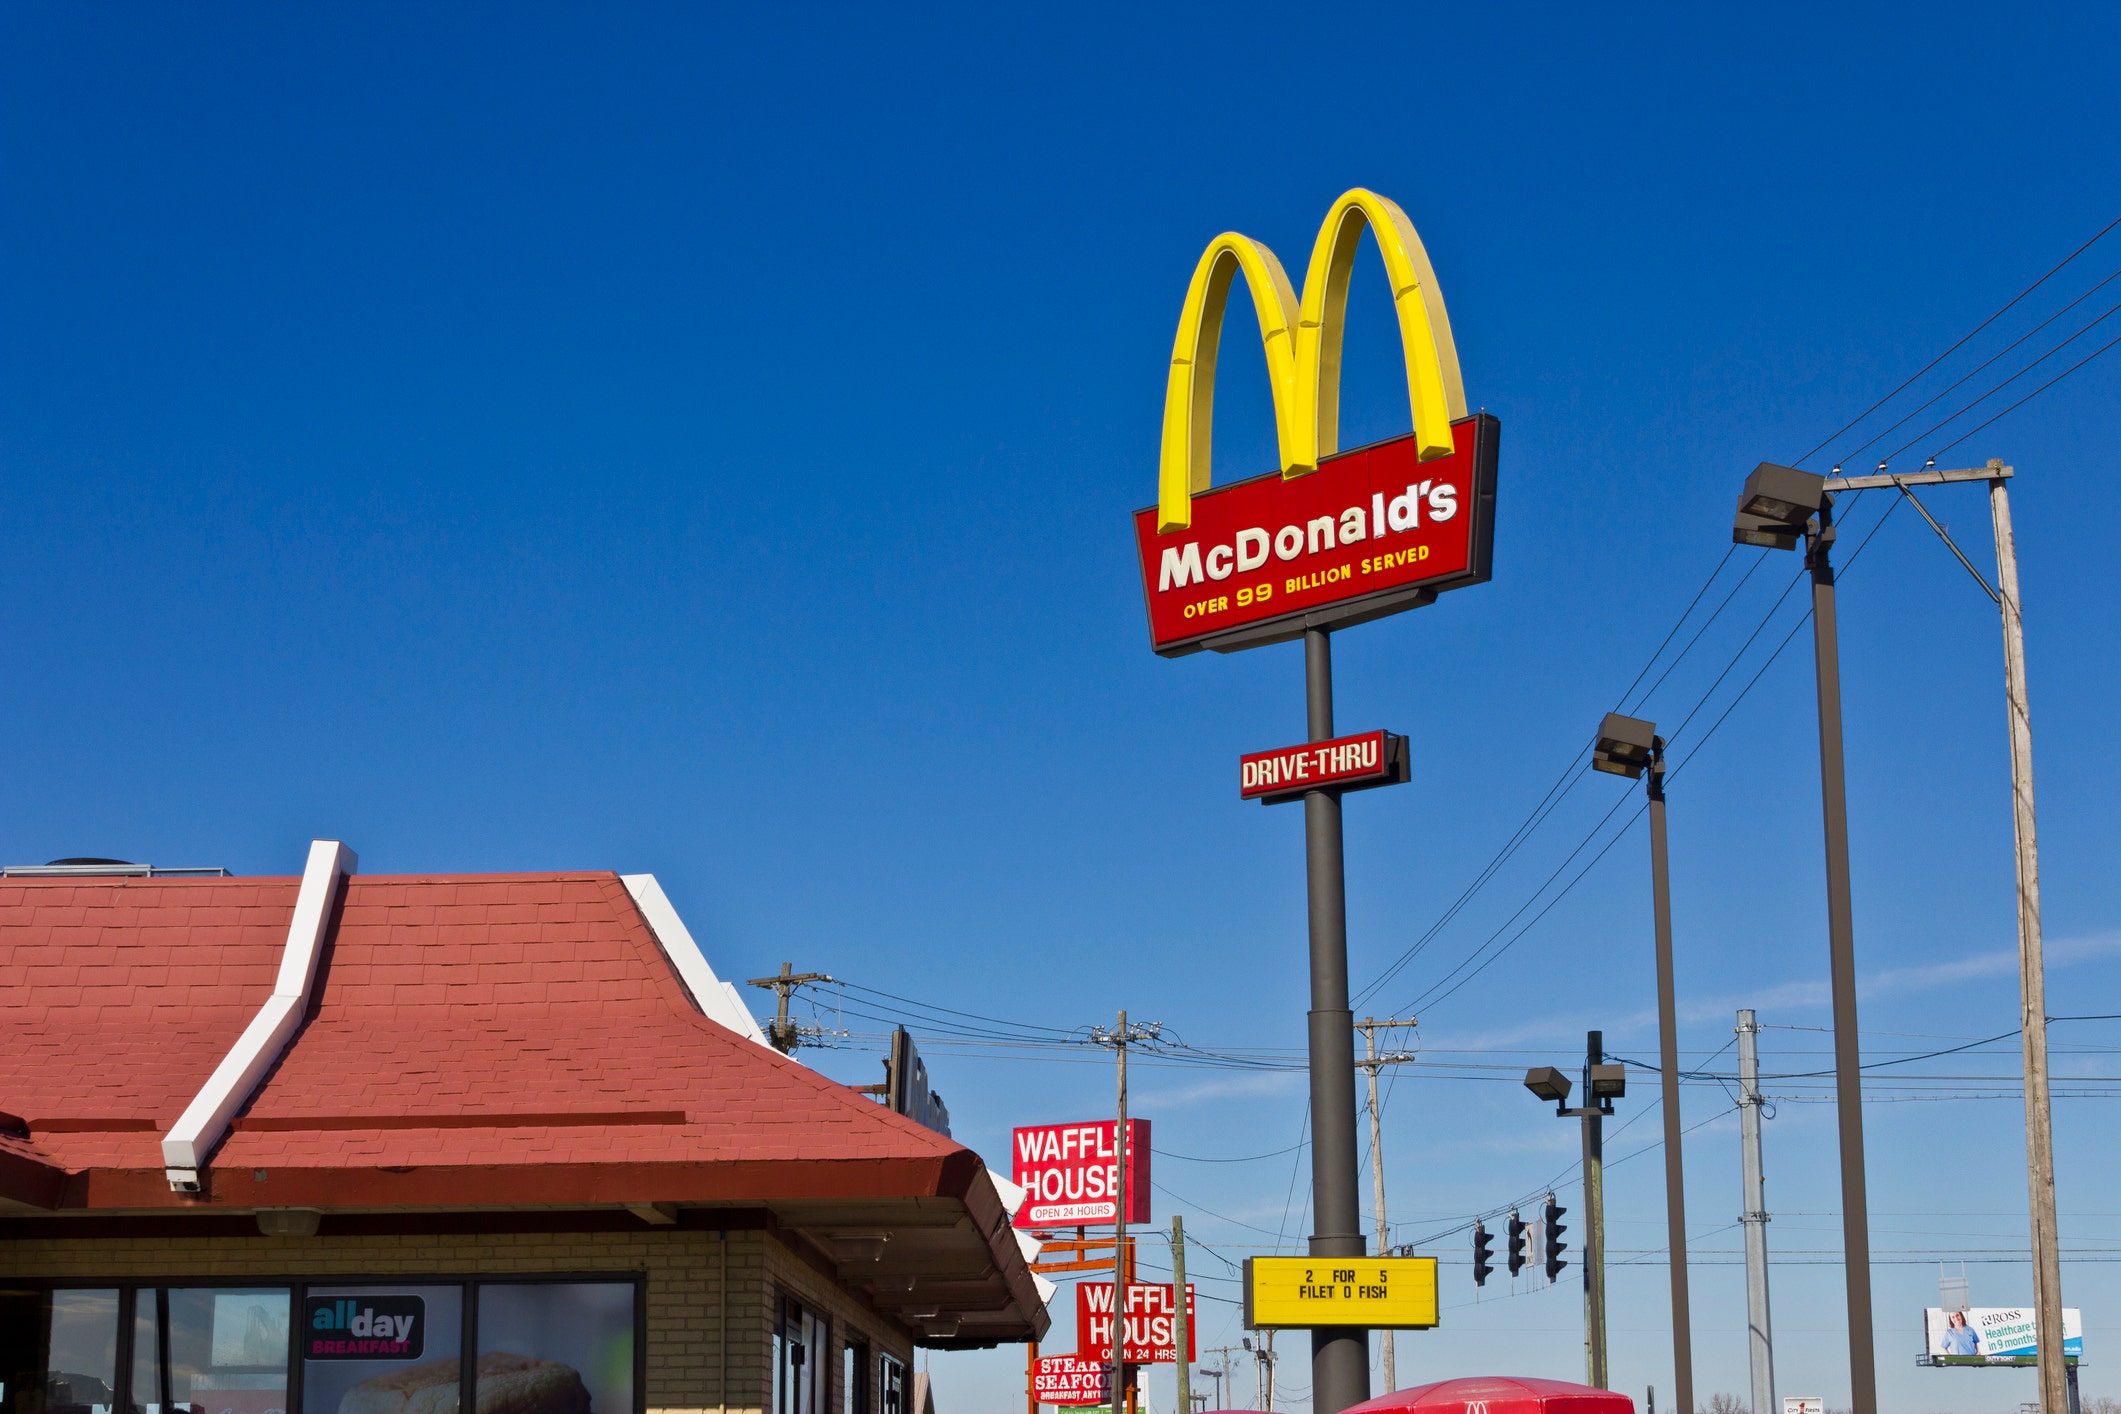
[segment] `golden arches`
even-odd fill
[[[1361,234],[1371,229],[1383,257],[1399,323],[1413,424],[1423,461],[1447,455],[1454,449],[1450,424],[1466,415],[1463,385],[1446,311],[1423,245],[1403,210],[1388,199],[1360,188],[1345,193],[1331,208],[1315,242],[1300,303],[1279,261],[1268,248],[1239,234],[1225,233],[1212,240],[1196,267],[1179,323],[1168,382],[1161,452],[1158,529],[1162,532],[1189,526],[1191,496],[1209,488],[1215,363],[1230,284],[1239,270],[1246,276],[1265,345],[1284,478],[1306,474],[1337,450],[1340,368],[1348,285]]]

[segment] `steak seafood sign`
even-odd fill
[[[1116,1120],[1070,1124],[1021,1127],[1013,1130],[1011,1179],[1028,1194],[1013,1224],[1022,1229],[1115,1224],[1117,1216]],[[1150,1221],[1150,1121],[1129,1118],[1127,1150],[1127,1219],[1131,1224]]]

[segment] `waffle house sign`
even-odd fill
[[[1468,414],[1447,313],[1420,238],[1396,203],[1359,188],[1336,201],[1317,237],[1300,298],[1271,250],[1235,232],[1215,237],[1197,264],[1182,310],[1167,383],[1157,505],[1135,513],[1134,526],[1153,649],[1168,657],[1209,648],[1226,651],[1294,639],[1307,628],[1347,626],[1430,603],[1439,592],[1490,578],[1499,422],[1484,413]],[[1405,364],[1413,432],[1346,452],[1338,447],[1339,377],[1348,285],[1361,234],[1373,232],[1392,289]],[[1225,306],[1236,277],[1243,275],[1264,341],[1282,465],[1278,471],[1219,487],[1210,485],[1214,376]]]

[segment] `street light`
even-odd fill
[[[1528,1069],[1522,1084],[1537,1098],[1556,1104],[1556,1116],[1581,1119],[1585,1189],[1586,1225],[1583,1260],[1585,1304],[1587,1383],[1600,1388],[1607,1387],[1602,1181],[1602,1119],[1613,1113],[1613,1101],[1625,1095],[1625,1067],[1605,1062],[1601,1031],[1587,1031],[1585,1063],[1580,1077],[1585,1105],[1571,1109],[1566,1104],[1573,1087],[1570,1078],[1555,1066]],[[1550,1281],[1557,1275],[1560,1263],[1550,1251],[1548,1269]]]
[[[1833,499],[1820,475],[1763,462],[1746,478],[1733,521],[1734,542],[1790,550],[1802,535],[1811,577],[1827,894],[1852,1414],[1877,1414],[1858,1035],[1834,577],[1830,561]]]
[[[1676,1009],[1664,788],[1664,743],[1652,722],[1608,712],[1594,740],[1591,765],[1597,770],[1645,781],[1650,815],[1651,854],[1668,1234],[1668,1262],[1678,1409],[1684,1414],[1694,1409],[1691,1355],[1691,1332],[1676,1028]],[[1741,514],[1755,520],[1754,505],[1779,516],[1801,509],[1785,498],[1786,492],[1803,490],[1776,477],[1772,486],[1749,484]]]

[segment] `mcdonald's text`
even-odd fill
[[[1153,649],[1171,657],[1209,647],[1224,651],[1295,638],[1307,627],[1353,624],[1428,602],[1439,592],[1489,578],[1498,423],[1483,414],[1452,424],[1455,452],[1423,463],[1412,435],[1323,459],[1315,472],[1287,478],[1278,472],[1193,495],[1190,525],[1159,533],[1157,507],[1136,512],[1135,526]]]

